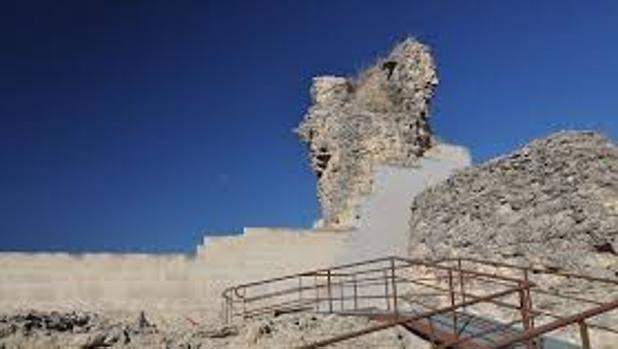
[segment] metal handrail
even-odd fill
[[[542,335],[563,327],[573,324],[578,323],[581,325],[585,323],[584,321],[590,318],[613,310],[618,309],[618,300],[614,301],[592,309],[587,310],[578,314],[571,315],[547,324],[542,325],[517,335],[514,335],[499,342],[496,346],[497,349],[507,348],[511,345],[542,336]]]
[[[583,280],[590,281],[613,284],[614,285],[618,285],[618,279],[612,279],[572,273],[538,268],[518,265],[507,263],[480,259],[469,257],[459,257],[455,258],[446,258],[441,260],[442,262],[451,261],[458,261],[456,260],[466,261],[479,264],[520,270],[535,274],[544,274],[560,276],[568,278],[582,279]]]
[[[330,268],[323,268],[301,273],[290,274],[283,276],[272,278],[264,279],[252,282],[232,286],[225,288],[222,292],[222,298],[228,298],[228,294],[235,289],[239,289],[252,287],[287,280],[292,280],[301,277],[326,276],[326,274],[321,274],[334,270],[339,270],[345,268],[349,268],[362,265],[372,264],[378,262],[389,261],[395,257],[390,256],[359,262],[340,265]]]
[[[353,284],[357,287],[365,286],[363,282],[369,280],[382,280],[396,284],[397,280],[394,276],[396,270],[418,266],[426,267],[442,271],[455,272],[479,278],[488,278],[494,280],[500,280],[508,284],[517,284],[523,280],[510,277],[442,265],[446,260],[431,262],[415,259],[410,259],[393,256],[385,257],[341,265],[330,268],[322,268],[311,271],[293,274],[246,283],[229,287],[223,290],[222,297],[225,301],[224,308],[239,303],[245,305],[252,302],[291,294],[314,289],[326,288],[330,290],[334,287],[342,287],[346,284]],[[263,293],[252,297],[246,297],[246,291],[251,288],[293,280],[305,277],[327,277],[329,285],[324,284],[306,287],[290,287],[286,289]],[[384,262],[390,262],[390,266],[359,270],[349,273],[333,273],[334,269],[339,271],[351,268],[375,264]],[[384,276],[373,278],[356,278],[357,275],[370,274],[370,273],[385,272]],[[342,276],[354,276],[356,280],[338,280],[334,282],[330,278]],[[342,298],[330,297],[320,297],[322,301],[342,300]],[[393,275],[387,275],[389,270]],[[392,297],[395,302],[398,297]],[[386,298],[391,297],[385,293]]]
[[[522,332],[504,339],[502,345],[524,342],[527,348],[536,348],[536,338],[550,331],[579,322],[583,345],[586,349],[588,327],[618,333],[615,329],[597,323],[584,323],[589,317],[618,309],[618,300],[609,303],[598,300],[587,299],[579,295],[567,295],[537,287],[529,278],[530,274],[546,274],[614,285],[618,285],[618,280],[614,280],[562,272],[546,270],[472,258],[450,258],[433,261],[390,256],[261,280],[228,287],[222,291],[226,320],[240,316],[244,318],[262,314],[295,311],[321,311],[356,314],[362,314],[362,307],[357,308],[359,301],[368,301],[373,305],[377,299],[379,309],[385,305],[387,313],[383,318],[394,318],[395,325],[410,322],[410,318],[403,318],[398,312],[397,300],[406,300],[407,295],[398,293],[398,287],[402,285],[427,287],[442,292],[441,296],[447,296],[446,302],[450,301],[450,307],[431,309],[427,312],[452,310],[453,334],[449,340],[445,332],[442,344],[455,345],[471,341],[479,336],[460,338],[457,332],[458,308],[482,302],[521,312]],[[538,294],[567,299],[598,306],[574,315],[566,316],[532,308],[531,290]],[[495,294],[487,296],[473,293],[469,286],[463,287],[467,283],[478,286],[478,282],[520,291],[519,305],[514,305],[504,300],[498,300]],[[385,324],[341,335],[333,338],[351,338],[387,327],[393,320]],[[500,267],[521,271],[521,277],[500,275]],[[548,317],[556,320],[538,327],[534,326],[535,318]],[[410,268],[419,270],[418,278],[396,272]],[[479,265],[496,268],[496,274],[477,266]],[[462,344],[462,347],[479,348],[484,346]],[[367,288],[363,294],[356,292],[362,288]],[[350,312],[352,301],[354,305],[354,312]],[[378,294],[373,291],[380,290],[373,287],[382,287]],[[312,284],[303,284],[307,278]],[[298,286],[289,284],[298,280]],[[298,299],[291,298],[298,292]],[[447,283],[449,288],[440,287]],[[457,262],[455,267],[451,262]],[[416,297],[422,294],[414,293]]]

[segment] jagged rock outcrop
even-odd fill
[[[532,142],[522,149],[478,167],[469,168],[454,175],[440,184],[427,190],[416,197],[411,207],[409,252],[412,257],[430,257],[435,258],[457,255],[477,256],[493,259],[505,259],[512,262],[585,272],[607,277],[618,276],[618,148],[607,139],[595,132],[562,132]]]
[[[395,47],[387,57],[378,59],[377,63],[354,78],[327,76],[315,77],[311,88],[312,104],[297,130],[300,137],[309,147],[311,165],[318,178],[318,196],[322,210],[322,225],[333,228],[348,228],[355,225],[356,209],[362,197],[371,192],[373,169],[378,164],[410,166],[432,146],[432,137],[428,122],[429,112],[429,103],[438,82],[434,62],[428,48],[424,45],[411,39],[406,39]]]

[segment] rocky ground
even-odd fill
[[[249,348],[262,349],[279,348],[283,349],[292,348],[340,333],[365,327],[370,325],[370,321],[364,318],[329,315],[299,314],[290,314],[277,317],[251,320],[235,325],[200,324],[187,322],[183,325],[172,328],[161,328],[151,322],[143,312],[133,321],[113,320],[94,313],[57,313],[25,312],[27,313],[0,316],[0,349],[57,348],[165,348],[183,349],[208,348]],[[426,343],[404,331],[396,328],[379,332],[333,346],[333,348],[380,348],[407,349],[426,348]]]
[[[0,316],[0,348],[94,348],[114,346],[123,347],[140,347],[146,338],[159,335],[156,325],[149,322],[144,313],[140,314],[134,322],[124,322],[110,319],[94,313],[82,312],[70,312],[66,313],[54,312],[43,312],[31,311],[22,313]]]

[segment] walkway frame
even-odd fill
[[[378,325],[328,338],[298,348],[318,348],[395,326],[403,326],[435,344],[437,348],[509,348],[518,343],[529,349],[540,349],[543,336],[552,331],[572,325],[578,326],[583,349],[590,349],[590,328],[618,334],[618,329],[592,320],[596,316],[618,310],[618,299],[602,300],[580,295],[565,294],[540,287],[532,279],[540,274],[588,283],[601,283],[618,291],[618,280],[608,279],[470,258],[457,258],[434,261],[402,258],[391,256],[258,281],[229,287],[223,291],[223,311],[226,322],[268,315],[273,316],[294,312],[335,313],[343,315],[361,315],[384,321]],[[465,315],[469,308],[484,305],[519,315],[503,326],[484,326],[476,335],[466,334]],[[578,304],[581,309],[572,314],[560,314],[533,306],[533,300],[539,297],[551,297]],[[451,318],[451,330],[436,328],[435,315]],[[411,317],[407,312],[411,304],[426,310]],[[482,337],[491,335],[498,339],[490,344]]]

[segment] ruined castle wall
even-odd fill
[[[434,143],[428,121],[429,115],[429,103],[438,81],[433,58],[425,45],[411,39],[406,39],[398,45],[386,56],[355,78],[324,76],[314,78],[311,89],[312,103],[297,131],[300,137],[309,146],[310,164],[318,179],[318,195],[322,216],[319,226],[344,229],[358,227],[359,207],[364,197],[373,192],[374,172],[379,165],[412,166]]]

